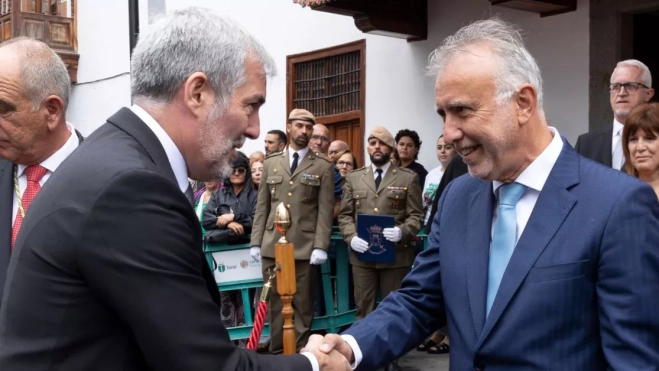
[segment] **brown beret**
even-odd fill
[[[293,110],[292,110],[289,116],[289,121],[298,120],[306,121],[309,122],[313,123],[315,126],[316,122],[314,115],[310,112],[304,109],[295,109]]]
[[[377,126],[372,129],[368,139],[375,138],[379,140],[393,149],[395,146],[394,138],[390,132],[386,128],[382,126]]]

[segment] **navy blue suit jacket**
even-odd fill
[[[359,370],[370,370],[405,353],[420,343],[435,329],[447,322],[451,341],[451,370],[483,369],[492,370],[659,370],[659,201],[650,186],[638,180],[579,156],[569,145],[565,145],[540,195],[508,265],[489,316],[485,316],[488,265],[492,218],[495,201],[492,184],[466,175],[452,182],[442,196],[438,212],[434,219],[428,250],[419,255],[413,269],[403,282],[401,289],[387,297],[373,313],[345,332],[355,337],[364,356]]]

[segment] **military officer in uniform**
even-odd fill
[[[325,156],[312,153],[308,146],[315,122],[314,116],[308,110],[296,109],[290,113],[286,129],[291,141],[287,150],[271,154],[266,157],[263,170],[252,232],[250,253],[255,260],[261,260],[264,280],[269,277],[269,270],[275,267],[274,246],[281,236],[274,227],[274,214],[277,207],[282,201],[290,211],[292,222],[287,238],[295,246],[295,265],[297,289],[293,304],[295,310],[294,319],[298,351],[307,343],[314,312],[314,295],[319,268],[326,260],[330,242],[334,201],[334,174],[333,165]],[[270,350],[274,355],[283,352],[283,318],[281,314],[283,306],[281,299],[276,290],[272,290],[269,307],[271,339]]]
[[[352,248],[350,259],[353,269],[355,302],[357,309],[356,318],[361,319],[374,310],[378,289],[383,299],[391,292],[397,290],[412,264],[415,256],[413,248],[409,243],[421,228],[423,219],[422,192],[418,180],[418,175],[410,170],[401,168],[388,160],[395,147],[393,135],[383,127],[379,126],[373,129],[368,138],[368,149],[371,165],[351,172],[347,175],[344,187],[344,194],[338,219],[340,230],[346,242]],[[368,251],[369,243],[357,236],[356,214],[393,215],[396,227],[383,229],[383,234],[386,239],[395,243],[395,263],[372,263],[360,261],[358,255]],[[401,370],[396,361],[386,366],[385,370]]]

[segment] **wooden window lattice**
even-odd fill
[[[9,14],[11,10],[11,0],[0,0],[0,15],[2,15]]]
[[[360,99],[361,71],[360,51],[355,51],[306,62],[302,62],[294,64],[294,71],[293,102],[294,108],[302,108],[308,110],[317,117],[338,114],[361,109]]]

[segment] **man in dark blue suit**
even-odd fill
[[[431,68],[436,74],[436,105],[444,121],[444,138],[454,145],[467,165],[471,176],[462,176],[451,183],[441,197],[434,221],[428,250],[420,254],[400,290],[389,295],[374,312],[342,334],[311,338],[306,349],[338,350],[361,370],[372,370],[406,353],[439,327],[447,323],[451,340],[451,370],[659,370],[659,201],[649,185],[579,156],[554,128],[548,127],[543,112],[542,81],[538,66],[524,46],[521,35],[509,25],[496,19],[472,23],[444,41],[431,60]]]

